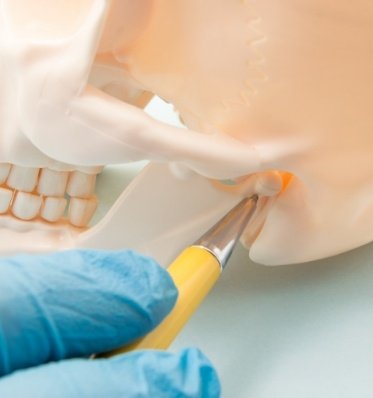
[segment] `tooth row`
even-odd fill
[[[42,198],[41,196],[26,192],[20,192],[14,193],[14,191],[0,187],[0,214],[8,213],[9,209],[14,216],[22,220],[29,221],[39,216],[49,222],[57,222],[63,217],[65,209],[67,205],[67,200],[62,197],[48,197]],[[69,222],[76,227],[84,227],[88,225],[96,210],[98,203],[96,197],[87,199],[75,198],[71,198],[69,205],[68,216]]]
[[[96,181],[96,174],[89,174],[79,171],[68,172],[66,171],[56,171],[45,168],[41,169],[37,168],[26,167],[4,163],[0,163],[0,185],[5,184],[10,188],[18,191],[27,192],[32,192],[36,189],[39,194],[45,196],[63,196],[66,192],[70,197],[89,198],[94,194]]]
[[[32,168],[4,163],[0,163],[0,214],[11,213],[16,217],[23,220],[30,220],[40,217],[45,220],[52,223],[60,221],[63,217],[67,206],[68,210],[67,218],[71,224],[77,227],[86,227],[95,213],[98,203],[94,195],[96,180],[96,174],[88,174],[81,171],[57,171],[46,168]],[[70,196],[69,201],[64,197],[66,193]]]

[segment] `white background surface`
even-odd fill
[[[173,350],[188,346],[199,346],[214,363],[221,377],[224,398],[373,398],[373,244],[340,256],[307,264],[269,268],[251,263],[245,250],[238,248],[225,272],[212,293],[172,346]],[[177,123],[177,119],[168,106],[157,100],[150,105],[150,113],[158,118],[171,123]],[[114,172],[111,176],[114,182],[117,178]],[[117,184],[118,193],[122,184]]]

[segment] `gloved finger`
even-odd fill
[[[207,359],[196,349],[188,349],[176,354],[160,351],[140,351],[106,360],[69,360],[43,366],[24,371],[17,372],[0,380],[0,397],[24,398],[26,396],[42,398],[81,398],[85,397],[96,398],[123,398],[156,397],[173,398],[192,397],[215,398],[220,396],[220,384],[216,373]]]
[[[171,309],[177,299],[177,291],[168,273],[149,258],[142,256],[130,251],[120,251],[112,252],[86,250],[82,251],[69,251],[40,256],[17,256],[0,260],[0,375],[7,374],[15,370],[65,358],[83,356],[112,349],[140,337],[156,326]]]

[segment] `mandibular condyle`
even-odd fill
[[[252,1],[209,0],[139,1],[68,1],[63,4],[50,4],[40,1],[1,0],[0,21],[0,101],[0,127],[3,146],[0,150],[0,211],[5,217],[59,224],[64,211],[68,208],[66,225],[86,228],[98,204],[94,196],[95,173],[84,168],[147,159],[159,162],[176,162],[204,177],[218,180],[244,178],[263,171],[280,170],[293,176],[287,187],[275,200],[250,250],[250,257],[259,263],[276,264],[303,262],[336,254],[373,241],[373,155],[372,115],[373,89],[371,38],[373,34],[373,6],[364,1],[340,2],[276,0]],[[142,110],[154,94],[174,105],[188,130],[172,127],[147,117]],[[51,167],[54,163],[77,165],[67,170]],[[174,184],[170,183],[164,196],[170,195]],[[154,188],[151,182],[143,179],[149,186],[147,196]],[[160,205],[159,212],[166,214],[169,209]],[[188,206],[188,198],[184,197],[180,206]],[[188,221],[201,215],[196,211]],[[203,198],[205,192],[193,192]],[[33,24],[27,23],[32,14]]]

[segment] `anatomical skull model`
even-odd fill
[[[250,254],[255,261],[271,264],[307,261],[339,253],[373,241],[373,4],[371,0],[339,1],[310,0],[56,0],[0,0],[0,210],[1,234],[5,243],[23,233],[45,249],[58,249],[59,238],[51,245],[55,231],[69,230],[71,242],[77,239],[95,211],[94,182],[103,165],[147,159],[157,162],[175,163],[196,173],[182,178],[191,190],[203,180],[215,192],[208,179],[232,179],[238,184],[229,190],[240,192],[241,184],[257,173],[277,170],[291,176],[285,189],[275,198],[255,239],[244,237],[251,245]],[[142,109],[154,94],[173,104],[188,129],[173,127],[151,119]],[[173,176],[176,184],[158,188],[170,196],[183,183]],[[219,191],[219,201],[230,200],[232,193]],[[202,200],[204,193],[195,189],[189,193]],[[142,193],[151,195],[154,188],[143,186]],[[61,220],[68,200],[68,220]],[[101,228],[105,236],[105,221]]]

